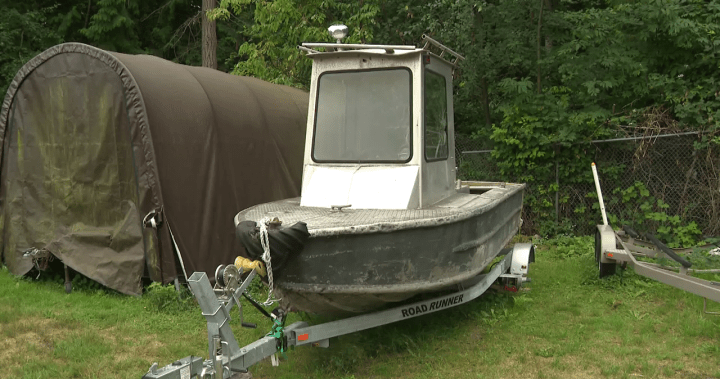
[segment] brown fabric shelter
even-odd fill
[[[153,280],[167,283],[183,272],[205,271],[210,275],[218,264],[229,263],[242,251],[234,236],[233,216],[240,210],[262,202],[299,196],[301,180],[308,97],[303,91],[250,78],[230,75],[206,68],[183,66],[153,56],[112,53],[83,44],[69,43],[50,48],[27,63],[16,75],[0,108],[0,245],[3,261],[15,275],[27,274],[33,262],[22,254],[33,248],[48,250],[73,269],[109,287],[128,294],[140,294],[143,271]],[[182,264],[177,266],[174,245],[179,249]]]

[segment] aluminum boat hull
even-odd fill
[[[298,221],[306,222],[310,236],[301,252],[285,261],[283,270],[275,276],[275,286],[283,300],[282,304],[290,310],[324,314],[363,313],[380,308],[389,303],[402,301],[418,294],[452,288],[475,277],[488,266],[519,229],[524,185],[503,183],[481,183],[472,190],[480,193],[458,193],[427,209],[415,210],[377,210],[351,209],[335,210],[300,206],[299,198],[259,205],[240,212],[235,218],[235,224],[246,220],[259,221],[265,217],[278,217],[286,226]]]

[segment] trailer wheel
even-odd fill
[[[600,232],[596,230],[595,241],[595,256],[596,262],[598,266],[599,272],[599,278],[614,275],[616,271],[617,264],[613,263],[603,263],[601,259],[602,250],[602,240]]]

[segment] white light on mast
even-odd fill
[[[348,32],[348,27],[344,25],[333,25],[328,28],[328,30],[332,38],[336,39],[337,43],[341,43],[341,40],[347,36]]]

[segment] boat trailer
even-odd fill
[[[534,262],[534,245],[522,242],[500,252],[498,256],[506,255],[488,271],[473,278],[472,285],[455,292],[434,298],[371,313],[311,326],[301,320],[286,327],[284,325],[286,314],[279,308],[270,313],[266,311],[246,293],[251,282],[257,278],[257,268],[251,269],[243,279],[235,265],[220,266],[216,272],[216,283],[213,288],[205,272],[195,272],[188,278],[188,283],[207,321],[209,359],[205,360],[196,356],[188,356],[161,368],[155,362],[142,379],[227,379],[237,374],[247,372],[248,368],[270,356],[274,366],[278,363],[277,353],[283,354],[289,348],[297,346],[329,347],[329,339],[335,337],[431,313],[466,303],[480,296],[497,281],[502,288],[515,292],[522,288],[523,283],[531,281],[527,276],[530,263]],[[239,346],[230,326],[232,308],[237,305],[242,326],[252,328],[256,325],[243,322],[241,296],[246,299],[259,310],[274,321],[271,332],[262,338],[244,347]]]
[[[614,230],[608,222],[596,167],[593,162],[592,168],[603,221],[603,225],[598,225],[595,237],[595,256],[600,278],[614,274],[619,264],[623,269],[629,266],[638,274],[694,294],[704,298],[703,312],[707,314],[720,315],[720,312],[707,312],[707,299],[720,303],[720,282],[706,280],[690,276],[690,273],[720,273],[720,269],[697,270],[691,268],[693,264],[678,254],[690,252],[695,249],[671,249],[649,233],[640,234],[628,226],[624,226],[619,230]],[[665,258],[670,259],[680,264],[679,268],[668,267],[655,263],[636,260],[636,257],[651,258]]]

